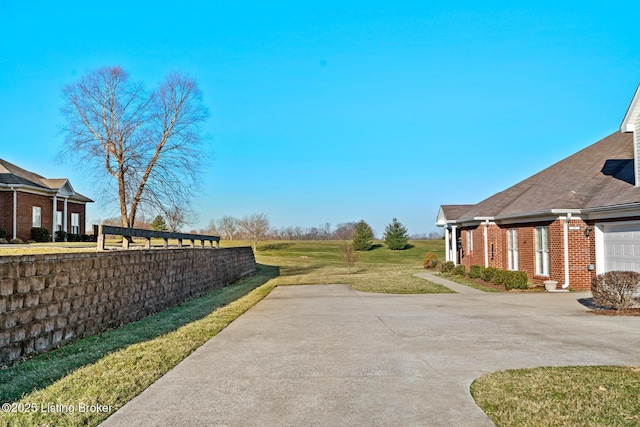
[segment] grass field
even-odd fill
[[[358,290],[368,292],[393,293],[450,293],[449,289],[412,276],[418,272],[424,271],[422,264],[425,254],[430,251],[442,256],[444,248],[442,241],[417,241],[411,242],[410,248],[400,251],[391,251],[379,242],[375,242],[373,250],[357,253],[357,261],[352,268],[348,268],[341,254],[340,247],[349,243],[332,241],[300,241],[298,242],[270,242],[259,245],[256,258],[261,263],[267,265],[277,265],[280,269],[280,275],[271,282],[277,285],[347,284]]]

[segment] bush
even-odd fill
[[[453,262],[452,261],[448,261],[443,263],[440,265],[440,271],[443,273],[450,273],[454,270],[455,266]]]
[[[0,238],[0,244],[7,244],[10,242],[5,238]]]
[[[59,230],[54,233],[54,240],[57,242],[63,242],[67,239],[68,233],[62,230]]]
[[[487,282],[491,282],[495,273],[499,269],[492,267],[488,267],[487,269],[486,267],[482,273],[482,279]]]
[[[453,270],[453,275],[458,276],[465,276],[466,274],[466,269],[465,265],[462,264],[456,265]]]
[[[15,239],[11,239],[10,243],[13,244],[24,244],[24,241],[18,238],[13,238]]]
[[[31,230],[31,240],[33,240],[37,242],[48,242],[50,237],[50,234],[48,229],[47,228],[39,227],[32,227]]]
[[[470,269],[468,274],[470,278],[478,279],[476,278],[482,278],[482,275],[485,269],[485,267],[481,265],[471,265]]]
[[[528,279],[527,274],[522,271],[507,271],[508,275],[506,277],[505,283],[504,283],[506,290],[519,289],[527,289]]]
[[[6,239],[6,229],[2,227],[0,227],[0,239]]]
[[[497,269],[496,270],[493,275],[492,282],[497,285],[503,285],[506,283],[508,274],[509,274],[509,271]]]
[[[95,242],[97,241],[97,237],[94,235],[82,234],[81,237],[81,241],[84,242]]]
[[[81,242],[81,235],[79,234],[74,234],[72,233],[67,235],[67,241],[70,242]]]
[[[428,252],[425,256],[423,262],[423,267],[426,269],[434,269],[437,265],[438,264],[438,260],[437,256],[433,253],[432,252]]]
[[[631,271],[612,271],[594,277],[591,284],[591,290],[595,303],[599,306],[619,310],[623,310],[630,307],[634,304],[634,298],[639,291],[640,273]]]

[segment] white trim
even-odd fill
[[[631,101],[620,127],[621,132],[631,132],[634,130],[635,120],[638,116],[640,112],[640,84],[636,89],[636,90]]]
[[[594,228],[595,234],[595,246],[596,268],[596,273],[601,274],[605,269],[604,239],[604,223],[597,223]]]
[[[490,224],[488,220],[484,223],[485,226],[483,231],[484,245],[484,256],[485,268],[489,268],[489,264],[488,243],[488,228]]]
[[[561,285],[563,289],[568,288],[570,284],[569,263],[569,242],[568,238],[569,230],[569,223],[571,220],[571,213],[568,213],[564,220],[563,231],[563,240],[564,266],[564,284]]]
[[[16,237],[17,229],[17,190],[12,187],[13,193],[13,224],[12,237],[14,240],[17,236]]]
[[[452,240],[451,238],[452,244],[452,257],[451,261],[453,261],[454,265],[457,265],[458,252],[457,243],[457,226],[453,224],[452,229]]]
[[[68,198],[66,197],[64,198],[63,211],[63,231],[68,232],[68,219],[67,206]]]

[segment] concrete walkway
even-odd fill
[[[484,373],[511,368],[557,365],[640,365],[640,317],[608,317],[591,315],[577,299],[590,297],[589,293],[546,294],[490,293],[473,292],[431,295],[392,295],[359,293],[344,285],[279,287],[140,395],[110,417],[103,426],[492,426],[491,422],[475,404],[469,392],[471,382]]]

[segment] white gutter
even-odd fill
[[[483,236],[484,240],[484,260],[485,268],[489,268],[489,264],[488,243],[488,232],[489,220],[487,219],[484,224]]]
[[[563,235],[564,243],[564,284],[560,285],[563,289],[567,289],[570,285],[569,262],[569,241],[568,237],[569,227],[569,223],[573,215],[569,212],[566,217],[564,223],[564,237]]]

